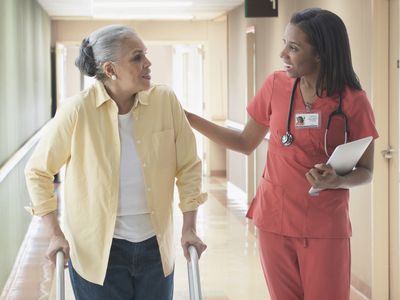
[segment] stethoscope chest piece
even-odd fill
[[[292,134],[290,132],[287,132],[283,135],[282,135],[281,139],[281,143],[285,146],[290,146],[293,142],[294,139]]]
[[[301,78],[296,78],[292,90],[289,104],[289,108],[286,129],[286,133],[281,136],[281,142],[283,146],[288,146],[293,145],[294,137],[290,130],[290,124],[292,113],[293,106],[294,102],[294,97],[297,85]],[[330,127],[331,119],[335,116],[341,116],[343,120],[344,124],[344,143],[346,143],[348,134],[347,129],[348,128],[347,123],[347,118],[342,109],[342,96],[343,95],[339,94],[339,104],[336,110],[331,113],[328,118],[325,132],[324,141],[324,149],[327,156],[329,157],[327,146],[327,133]]]

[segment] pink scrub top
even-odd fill
[[[247,108],[249,115],[258,123],[269,127],[270,135],[267,154],[266,166],[255,196],[247,214],[259,229],[270,232],[292,237],[325,238],[345,238],[351,236],[351,226],[349,218],[349,189],[331,189],[320,192],[319,196],[310,196],[308,192],[310,187],[305,175],[315,164],[324,162],[328,159],[324,150],[324,134],[329,114],[338,108],[339,96],[317,98],[310,111],[305,108],[299,85],[296,89],[290,125],[294,140],[293,144],[289,146],[281,145],[281,137],[286,131],[289,106],[291,93],[295,79],[288,77],[285,71],[279,71],[270,75]],[[348,120],[348,142],[369,136],[376,139],[378,135],[375,124],[372,108],[364,91],[347,88],[342,93],[342,109]],[[344,123],[342,118],[334,117],[329,128],[327,142],[328,153],[331,154],[335,147],[344,142]],[[296,126],[296,114],[303,114],[308,112],[319,114],[319,128],[307,128]]]

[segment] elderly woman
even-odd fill
[[[201,192],[201,163],[196,154],[195,139],[184,113],[174,93],[165,86],[151,85],[150,68],[151,64],[146,55],[146,47],[136,33],[127,26],[111,25],[97,30],[83,40],[76,64],[83,74],[98,79],[92,86],[64,102],[49,125],[26,167],[27,183],[32,202],[30,210],[33,215],[41,216],[50,234],[48,256],[54,263],[56,251],[62,250],[65,254],[76,299],[142,299],[148,300],[173,299],[174,246],[173,239],[173,194],[175,178],[180,198],[179,206],[183,213],[183,223],[181,243],[186,257],[188,244],[194,245],[200,255],[206,247],[196,234],[196,210],[206,197]],[[65,227],[61,230],[57,220],[57,201],[53,189],[53,175],[66,165],[64,194],[65,208]]]

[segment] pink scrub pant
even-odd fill
[[[293,238],[259,230],[258,235],[261,261],[264,273],[272,300],[349,300],[350,292],[350,267],[351,263],[350,248],[350,238],[326,238],[321,239],[311,238]]]

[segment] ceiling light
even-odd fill
[[[193,5],[193,2],[186,2],[170,1],[148,2],[95,2],[94,0],[93,5],[98,8],[102,7],[111,8],[143,8],[150,7],[148,8],[159,7],[188,7]]]
[[[170,15],[164,14],[166,15],[157,14],[159,15],[139,14],[135,15],[131,14],[97,14],[93,16],[96,19],[112,19],[117,20],[115,19],[130,20],[190,20],[195,19],[193,15],[180,14],[176,15]]]

